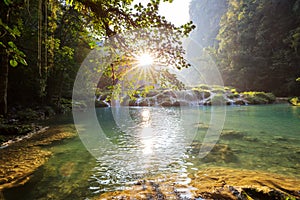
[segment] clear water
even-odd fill
[[[214,150],[204,158],[199,158],[199,150],[204,140],[208,135],[207,128],[214,127],[214,124],[221,123],[224,116],[224,107],[159,108],[141,108],[133,107],[129,109],[130,119],[123,121],[117,121],[110,108],[97,109],[97,114],[100,126],[111,144],[106,146],[100,141],[94,139],[98,149],[89,149],[92,155],[86,149],[79,137],[63,141],[57,145],[48,147],[54,154],[47,163],[33,174],[31,181],[22,187],[15,188],[4,192],[4,199],[89,199],[99,196],[102,192],[123,189],[135,180],[162,175],[172,174],[177,177],[175,181],[183,183],[188,182],[187,174],[208,166],[223,166],[237,168],[260,170],[300,178],[300,107],[293,107],[289,105],[280,105],[256,106],[234,106],[226,107],[226,116],[223,131],[236,134],[228,137],[220,137],[216,145],[222,150]],[[71,126],[70,120],[72,116],[65,117],[61,119],[56,119],[54,123],[65,123],[65,126]]]

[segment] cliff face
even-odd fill
[[[216,39],[215,39],[219,31],[219,25],[221,18],[223,15],[227,10],[227,0],[192,0],[190,6],[190,15],[191,19],[194,23],[196,25],[196,29],[191,35],[194,40],[204,47],[213,46],[217,43]]]

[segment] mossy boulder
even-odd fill
[[[212,97],[211,102],[211,104],[214,105],[226,105],[226,100],[223,94],[216,94]]]
[[[269,104],[275,102],[276,98],[272,93],[258,92],[243,92],[242,95],[243,98],[249,102],[249,104]]]
[[[213,88],[211,91],[211,92],[219,94],[224,94],[225,93],[225,89],[220,87],[215,87],[217,88]]]
[[[294,97],[288,100],[288,102],[294,106],[300,106],[300,99],[298,97]]]
[[[206,90],[198,89],[193,88],[195,89],[192,89],[192,91],[199,100],[202,100],[210,97],[211,95],[210,91]]]

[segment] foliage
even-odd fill
[[[24,65],[28,65],[25,59],[26,55],[18,48],[14,41],[15,40],[21,36],[21,32],[23,29],[23,22],[18,16],[19,13],[14,10],[13,14],[10,14],[14,16],[12,17],[17,17],[17,20],[12,20],[10,16],[9,18],[9,13],[7,13],[7,18],[5,19],[1,19],[0,17],[0,36],[1,40],[0,43],[0,47],[5,49],[10,58],[9,62],[12,67],[15,67],[20,63]],[[17,6],[10,1],[4,1],[4,2],[6,6],[6,10],[9,11],[13,6],[18,8],[20,6]]]
[[[27,108],[23,109],[17,112],[17,114],[18,118],[22,121],[30,121],[35,120],[39,118],[39,113],[36,111],[30,108]]]
[[[170,51],[163,51],[163,49],[154,49],[150,50],[157,53],[161,59],[169,58],[165,64],[171,64],[176,68],[189,67],[183,56],[185,53],[178,38],[188,35],[195,26],[190,22],[184,25],[177,27],[158,14],[160,0],[153,0],[145,6],[139,4],[132,6],[132,0],[111,0],[105,1],[97,0],[59,1],[54,0],[44,1],[40,0],[26,1],[3,0],[0,6],[0,47],[5,50],[5,54],[0,52],[0,57],[9,56],[10,66],[29,65],[25,68],[11,68],[8,75],[10,80],[7,87],[0,88],[7,92],[10,107],[17,105],[33,106],[35,104],[50,105],[60,110],[68,110],[71,104],[63,99],[71,99],[73,83],[80,65],[90,50],[96,48],[113,37],[117,49],[126,50],[125,46],[133,48],[134,44],[132,40],[122,41],[113,36],[136,30],[142,29],[149,34],[154,28],[163,30],[170,35],[156,33],[155,39],[159,38],[166,45],[173,43],[171,46],[164,46]],[[124,54],[118,58],[114,56],[114,61],[104,73],[105,84],[103,89],[118,90],[114,80],[121,80],[124,73],[122,67],[132,59],[132,55]],[[162,74],[157,73],[157,78],[164,78],[166,84],[181,87],[180,83],[174,75],[165,70]],[[5,18],[9,12],[9,19]]]
[[[199,1],[192,1],[191,11],[195,24],[205,30],[197,30],[196,40],[206,48],[214,59],[222,75],[225,85],[231,85],[240,90],[244,91],[248,90],[271,91],[278,96],[300,95],[300,89],[294,80],[300,76],[300,70],[299,66],[300,58],[299,50],[300,44],[300,28],[299,1],[295,0],[288,1],[282,0],[275,1],[253,0],[230,0],[226,3],[215,0],[210,1],[203,0]],[[210,19],[206,18],[205,14],[210,15]],[[218,34],[211,34],[216,31]]]

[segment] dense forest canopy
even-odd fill
[[[299,52],[300,42],[300,0],[274,0],[270,1],[260,0],[230,0],[226,1],[212,0],[208,1],[204,0],[192,0],[190,8],[191,18],[198,28],[195,32],[194,37],[210,54],[214,59],[223,77],[224,84],[236,87],[241,90],[251,90],[270,91],[281,96],[296,95],[300,95],[300,85],[296,80],[300,73],[300,56]]]
[[[160,28],[168,31],[178,37],[187,36],[194,27],[191,22],[177,27],[158,14],[160,0],[152,0],[145,6],[141,4],[131,5],[133,0],[110,0],[106,1],[98,0],[79,0],[75,1],[69,0],[65,1],[57,0],[0,0],[0,13],[1,17],[0,26],[0,44],[1,48],[0,57],[1,61],[0,66],[0,114],[7,114],[7,104],[11,107],[18,105],[29,105],[33,104],[46,105],[56,105],[59,109],[62,98],[70,99],[73,85],[78,68],[88,53],[97,46],[98,42],[105,40],[109,37],[131,30],[151,28]],[[176,55],[175,57],[185,63],[178,48],[170,53]]]

